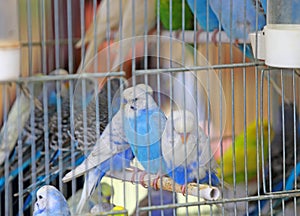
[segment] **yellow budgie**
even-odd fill
[[[249,125],[246,131],[247,153],[246,151],[247,157],[247,171],[248,177],[247,175],[248,180],[252,180],[257,174],[257,149],[256,126],[256,122]],[[244,132],[236,137],[235,142],[235,164],[236,182],[237,184],[245,182],[245,156],[244,141],[245,137]],[[233,184],[233,171],[234,173],[233,164],[233,146],[230,146],[223,154],[224,179],[225,183]],[[268,150],[268,122],[264,120],[263,125],[263,132],[264,154],[264,158],[266,161]],[[259,148],[259,152],[261,152],[261,143],[262,145],[261,138],[261,131],[260,124],[258,124],[258,132]],[[274,133],[270,126],[270,139],[272,140]],[[218,175],[221,176],[221,166],[218,170]],[[221,165],[221,158],[216,161]],[[260,165],[261,163],[261,153],[260,154]]]

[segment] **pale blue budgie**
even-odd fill
[[[214,0],[210,0],[209,3],[210,6],[221,23],[223,29],[226,33],[229,38],[232,38],[233,43],[240,39],[243,40],[247,40],[249,33],[255,32],[257,30],[261,30],[266,24],[266,20],[265,13],[259,1],[257,6],[256,1],[250,0],[234,0],[230,1]],[[246,44],[245,53],[247,57],[253,58],[252,50],[250,44]],[[256,27],[256,7],[258,7],[258,24]],[[237,44],[237,45],[243,52],[243,44]]]
[[[198,127],[198,122],[190,111],[177,110],[173,112],[173,120],[170,115],[167,122],[165,130],[162,137],[162,153],[167,164],[169,176],[177,183],[183,185],[183,194],[185,189],[185,185],[191,182],[195,182],[203,184],[210,184],[216,186],[221,183],[216,175],[216,170],[217,164],[213,156],[210,152],[210,146],[208,137],[200,127]],[[198,138],[197,135],[197,128],[198,130]]]
[[[123,95],[126,102],[124,110],[125,116],[124,124],[126,137],[135,156],[142,165],[146,172],[159,175],[166,174],[166,165],[161,153],[161,138],[164,128],[165,128],[166,118],[164,114],[157,105],[152,96],[152,88],[149,86],[144,84],[140,84],[124,90]],[[142,179],[141,182],[143,184]]]
[[[55,216],[53,215],[62,216],[71,216],[68,204],[65,198],[59,190],[58,190],[53,186],[49,185],[45,185],[38,190],[36,195],[37,199],[34,208],[33,216],[48,216],[50,215]]]

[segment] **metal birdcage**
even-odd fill
[[[0,14],[0,72],[5,61],[4,74],[9,75],[14,65],[18,69],[19,77],[0,78],[1,93],[0,170],[0,215],[31,215],[41,207],[35,204],[41,197],[36,197],[37,191],[44,185],[54,185],[66,199],[72,215],[293,215],[300,213],[298,203],[299,155],[298,140],[300,127],[298,118],[299,106],[299,70],[291,68],[287,69],[266,66],[263,60],[257,59],[260,45],[254,45],[252,52],[248,33],[254,33],[256,44],[259,39],[259,33],[266,24],[266,1],[232,0],[227,2],[219,0],[73,0],[31,0],[24,1],[12,0],[5,13]],[[86,202],[79,201],[89,185],[95,189]],[[19,48],[17,55],[8,59],[7,47]],[[146,113],[143,120],[139,120],[139,106],[144,106],[141,110]],[[78,177],[74,170],[80,165],[85,170]],[[85,180],[95,174],[96,184]],[[128,97],[125,92],[132,86],[134,90]],[[159,115],[149,112],[154,105]],[[122,119],[113,124],[119,112]],[[178,114],[183,117],[179,123],[175,121]],[[165,139],[171,146],[163,147]],[[147,153],[141,157],[144,146]],[[127,108],[134,110],[131,116]],[[133,138],[129,135],[133,130],[135,134]],[[146,132],[142,136],[138,131]],[[117,143],[114,137],[120,137]],[[45,208],[51,208],[48,202]],[[145,103],[138,103],[145,98]]]

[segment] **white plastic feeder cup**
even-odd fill
[[[20,75],[20,45],[18,41],[0,41],[0,80],[3,81],[15,79],[19,77]]]
[[[269,24],[264,28],[265,36],[265,47],[266,55],[265,64],[273,67],[288,68],[300,68],[300,24]]]

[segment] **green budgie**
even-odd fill
[[[247,143],[247,168],[248,180],[252,180],[257,174],[257,165],[256,161],[257,161],[256,126],[256,122],[254,122],[248,126],[247,131],[247,135],[246,139]],[[236,137],[235,142],[235,157],[236,171],[235,169],[236,175],[236,182],[237,184],[245,182],[245,161],[244,136],[244,132]],[[233,184],[233,146],[230,146],[223,154],[224,179],[225,183]],[[263,139],[264,147],[264,158],[266,161],[268,150],[268,122],[264,120],[263,125],[263,133],[264,141]],[[260,142],[261,137],[260,132],[260,125],[258,123],[258,138]],[[270,128],[271,136],[270,135],[271,141],[274,135],[272,128]],[[221,176],[221,167],[218,170],[218,175]],[[216,161],[220,164],[221,158]],[[259,147],[261,143],[259,142]],[[260,159],[261,162],[261,156]]]
[[[182,0],[172,0],[172,25],[171,29],[174,30],[178,30],[182,29]],[[159,12],[160,16],[160,20],[164,28],[169,30],[170,28],[170,22],[169,24],[170,18],[170,0],[160,0],[160,7]],[[185,30],[189,30],[193,29],[194,21],[193,14],[190,9],[188,5],[185,3]]]

